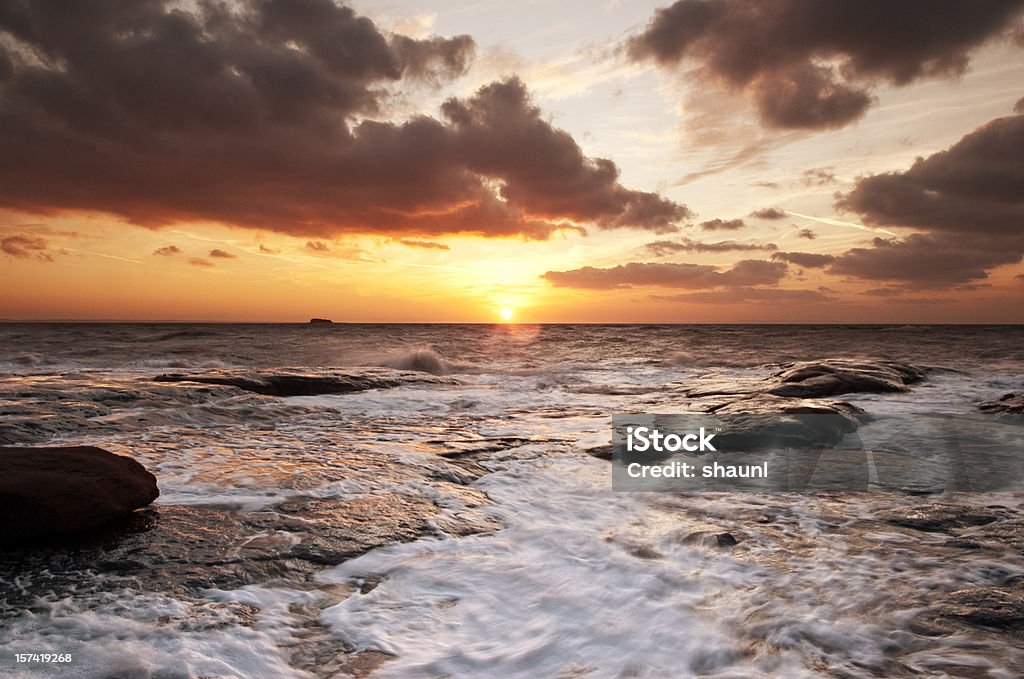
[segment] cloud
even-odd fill
[[[775,284],[785,275],[787,268],[784,263],[759,260],[740,260],[732,268],[721,272],[715,266],[689,263],[643,263],[633,262],[603,269],[589,266],[567,271],[549,271],[541,276],[555,286],[583,289],[612,289],[645,286],[674,287],[696,289],[730,286],[746,286]]]
[[[790,304],[816,303],[835,300],[820,290],[740,287],[720,290],[703,291],[670,295],[651,295],[652,299],[672,302],[706,304],[732,304],[756,302],[764,302]]]
[[[373,260],[367,256],[367,251],[354,244],[344,242],[329,244],[323,241],[307,241],[305,245],[306,251],[321,256],[347,260],[368,262]]]
[[[389,89],[434,86],[464,74],[475,50],[469,36],[417,38],[382,33],[372,21],[330,0],[212,0],[185,4],[168,0],[124,0],[118,3],[77,5],[75,12],[58,3],[8,3],[0,14],[0,51],[6,74],[0,82],[0,206],[36,213],[70,210],[106,212],[150,228],[196,219],[315,238],[330,238],[347,233],[423,236],[460,233],[542,239],[563,228],[633,228],[670,233],[690,210],[658,194],[624,188],[612,160],[587,157],[570,134],[551,125],[516,77],[486,85],[468,97],[447,99],[437,117],[414,115],[400,123],[386,121]]]
[[[700,223],[699,226],[702,230],[708,231],[725,230],[737,230],[746,226],[744,221],[740,219],[723,220],[718,218],[705,221]]]
[[[812,229],[808,228],[802,228],[797,233],[797,237],[812,240],[816,239],[817,235]]]
[[[766,220],[779,220],[787,217],[786,211],[780,208],[770,207],[756,210],[750,213],[749,217]]]
[[[279,250],[269,247],[263,244],[259,244],[259,252],[263,254],[267,254],[274,255],[279,254]]]
[[[813,168],[803,171],[801,177],[801,181],[805,186],[812,187],[822,187],[837,183],[836,175],[828,168]]]
[[[63,253],[49,250],[48,240],[38,236],[23,234],[15,234],[0,238],[0,251],[8,256],[20,259],[35,259],[47,262],[53,262],[56,256]]]
[[[986,278],[991,268],[1020,261],[1024,253],[1024,147],[1024,114],[991,120],[945,150],[915,161],[908,170],[874,175],[860,179],[852,191],[838,199],[837,208],[858,212],[865,224],[912,228],[919,231],[902,239],[874,239],[871,248],[855,248],[837,259],[831,271],[872,280],[895,280],[918,286],[943,287]]]
[[[450,250],[450,247],[446,244],[429,241],[406,239],[399,239],[399,243],[408,247],[428,249],[446,250]]]
[[[152,252],[153,255],[162,256],[170,256],[178,254],[182,254],[183,250],[177,246],[172,244],[158,248]]]
[[[237,256],[229,252],[216,248],[209,251],[208,255],[212,258],[231,259],[237,258]]]
[[[773,0],[767,3],[744,0],[681,0],[657,10],[644,31],[627,41],[626,52],[634,60],[652,60],[667,68],[679,68],[683,62],[697,63],[704,77],[728,89],[746,92],[753,99],[763,125],[776,128],[817,129],[842,127],[860,118],[873,102],[872,90],[881,82],[903,86],[924,78],[954,78],[966,70],[972,50],[1008,30],[1024,5],[1023,0],[994,0],[982,3],[947,1],[939,3],[827,0]]]
[[[965,243],[963,239],[921,234],[913,234],[903,239],[874,239],[872,248],[854,248],[840,255],[829,268],[830,273],[877,281],[899,281],[912,288],[943,288],[987,278],[987,270],[996,266],[1020,262],[1024,249],[1024,243],[1018,242],[1014,248],[1003,247],[999,241]]]
[[[897,297],[903,295],[907,290],[901,287],[885,287],[881,288],[868,289],[860,294],[877,297]]]
[[[814,253],[798,252],[778,252],[772,255],[772,260],[782,261],[806,268],[821,268],[830,264],[835,261],[835,257],[831,255]]]
[[[661,240],[648,243],[644,246],[645,250],[652,255],[660,257],[683,252],[715,252],[772,251],[777,250],[777,246],[772,243],[763,244],[745,243],[734,241],[724,241],[708,243],[685,238],[678,241]]]
[[[200,258],[192,258],[188,260],[190,265],[201,267],[213,267],[214,264],[204,259]]]

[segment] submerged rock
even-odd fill
[[[323,318],[312,318],[308,321],[310,325],[332,325],[333,321],[329,319]]]
[[[1024,630],[1024,588],[1018,583],[1011,586],[982,586],[950,592],[939,604],[915,617],[911,623],[911,630],[928,635],[943,635],[958,631],[958,627],[966,626],[987,628],[1001,632]]]
[[[953,539],[948,542],[948,546],[970,549],[984,549],[1002,552],[1016,552],[1024,556],[1024,519],[1012,519],[987,523],[969,530],[962,531]]]
[[[1024,394],[1007,393],[994,402],[986,402],[979,405],[978,409],[983,412],[1001,414],[1024,414]]]
[[[878,518],[892,524],[928,532],[947,532],[953,529],[989,524],[1003,517],[1005,514],[995,509],[940,503],[926,504],[883,511],[878,514]]]
[[[374,368],[366,368],[328,374],[308,374],[292,371],[279,371],[271,373],[258,373],[238,371],[220,370],[197,373],[179,373],[163,374],[153,378],[157,382],[188,382],[229,386],[264,395],[288,397],[293,396],[347,393],[384,388],[392,388],[412,384],[458,384],[454,379],[419,372]]]
[[[92,530],[153,502],[159,494],[155,477],[136,461],[95,447],[76,446],[40,448],[0,448],[0,541],[13,541],[43,538]]]
[[[907,392],[908,385],[921,380],[925,373],[923,369],[910,365],[889,361],[869,362],[831,359],[820,361],[790,364],[772,377],[782,383],[768,390],[772,394],[786,397],[809,398],[827,397],[857,392],[880,393]]]

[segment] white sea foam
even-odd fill
[[[215,604],[191,604],[155,594],[139,595],[126,591],[116,598],[45,601],[14,619],[5,621],[6,631],[0,639],[0,654],[4,658],[0,673],[12,679],[36,679],[40,677],[64,677],[78,679],[128,679],[212,677],[236,679],[311,679],[311,675],[290,666],[280,644],[282,624],[276,606],[267,606],[268,616],[261,615],[255,626],[238,625],[238,617],[230,608]],[[10,661],[15,653],[70,654],[73,662],[17,665]],[[230,597],[212,592],[212,600],[238,601],[243,596]],[[275,600],[281,601],[285,595],[278,593]]]

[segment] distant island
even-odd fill
[[[312,318],[309,320],[309,324],[314,325],[328,325],[333,324],[333,320],[322,318]]]

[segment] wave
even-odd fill
[[[671,354],[662,361],[663,364],[680,367],[723,367],[752,368],[761,366],[764,361],[749,358],[714,356],[704,356],[688,351],[678,351]]]
[[[392,355],[371,364],[380,367],[387,367],[402,370],[408,370],[427,373],[438,376],[449,375],[455,373],[475,373],[480,372],[480,368],[472,363],[447,359],[431,349],[415,349],[404,353]]]

